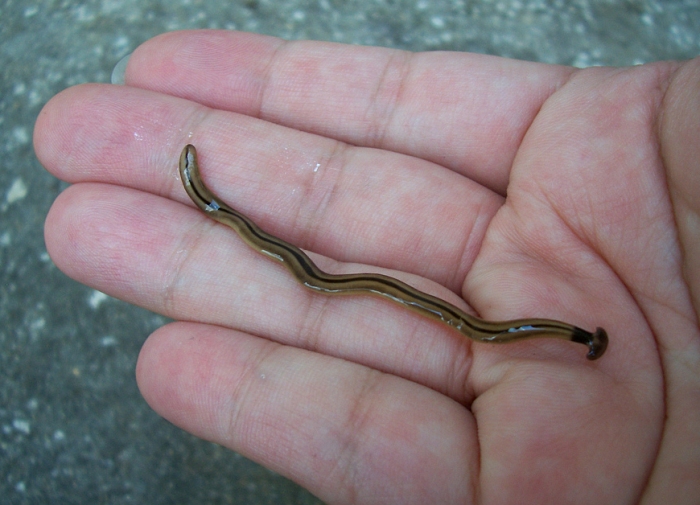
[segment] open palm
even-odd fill
[[[153,409],[184,429],[233,449],[297,481],[329,503],[627,503],[673,497],[676,503],[697,493],[700,345],[697,311],[697,235],[692,235],[700,177],[697,163],[699,64],[662,63],[627,69],[571,69],[470,54],[406,52],[308,42],[291,43],[251,34],[206,31],[170,33],[147,42],[130,59],[125,86],[87,85],[69,89],[53,99],[40,114],[35,133],[36,153],[50,172],[75,184],[57,199],[46,221],[46,242],[53,260],[69,275],[104,292],[183,321],[159,329],[144,345],[137,368],[139,386]],[[254,219],[263,229],[307,250],[320,267],[332,273],[382,272],[492,320],[537,317],[560,319],[587,329],[603,326],[611,336],[607,355],[595,362],[586,361],[584,346],[544,338],[503,346],[473,343],[438,323],[372,297],[328,297],[306,291],[284,269],[248,248],[233,231],[210,220],[192,206],[177,176],[177,158],[186,143],[196,144],[205,181],[221,198]]]

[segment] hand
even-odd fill
[[[55,263],[71,277],[112,295],[183,321],[159,329],[144,344],[136,370],[142,395],[159,414],[192,433],[231,448],[291,478],[329,503],[682,503],[700,497],[700,327],[700,242],[698,235],[700,200],[700,61],[580,70],[463,53],[408,53],[385,49],[280,40],[251,34],[205,31],[170,33],[147,42],[131,56],[125,86],[85,85],[64,91],[44,107],[35,129],[36,154],[51,173],[75,184],[57,199],[46,221],[46,245]],[[508,345],[476,344],[435,322],[374,297],[329,297],[305,291],[284,268],[253,251],[234,233],[194,209],[177,176],[177,158],[186,143],[197,145],[204,180],[217,194],[269,232],[310,251],[321,268],[332,273],[382,272],[492,320],[532,317],[558,318],[590,330],[602,325],[611,336],[607,354],[595,362],[586,361],[584,346],[544,338]]]

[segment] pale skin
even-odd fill
[[[462,53],[413,54],[386,49],[281,40],[252,34],[202,31],[169,33],[143,44],[130,59],[125,86],[85,85],[66,90],[47,103],[35,126],[36,155],[52,174],[74,184],[55,201],[46,221],[46,243],[52,259],[66,274],[101,291],[183,321],[164,326],[148,338],[137,361],[137,381],[146,400],[161,415],[187,431],[235,450],[289,477],[329,504],[522,503],[693,503],[700,494],[700,197],[700,61],[666,62],[625,69],[599,68],[579,70]],[[188,198],[177,175],[179,153],[188,142],[197,145],[204,181],[220,196],[276,236],[304,248],[320,267],[332,273],[370,272],[387,274],[489,320],[544,317],[609,331],[610,345],[601,360],[587,361],[579,345],[545,338],[498,346],[471,342],[437,323],[379,299],[357,296],[332,298],[303,290],[284,268],[250,249],[233,231],[205,217]]]

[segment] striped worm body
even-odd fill
[[[557,338],[588,345],[587,359],[595,360],[605,352],[608,341],[606,331],[599,327],[592,333],[567,323],[545,319],[524,319],[496,322],[483,320],[468,314],[462,310],[440,299],[418,290],[396,279],[378,274],[353,274],[335,275],[322,272],[301,249],[263,231],[251,220],[222,201],[204,185],[200,175],[195,147],[187,144],[180,155],[179,170],[185,190],[195,204],[211,218],[234,229],[249,246],[271,259],[281,262],[301,284],[317,292],[328,294],[370,294],[382,297],[428,317],[439,321],[456,330],[465,336],[476,341],[492,343],[507,343],[537,337]]]

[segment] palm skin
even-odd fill
[[[90,85],[68,89],[47,103],[35,127],[36,154],[50,172],[75,184],[55,201],[45,225],[50,256],[65,273],[102,291],[183,321],[159,329],[143,345],[136,376],[144,397],[157,412],[184,429],[235,450],[299,482],[328,503],[682,503],[700,495],[700,369],[698,205],[692,196],[699,194],[700,62],[660,63],[632,68],[579,70],[460,53],[413,53],[308,42],[289,43],[251,34],[207,31],[169,33],[147,42],[130,58],[125,87]],[[470,343],[452,331],[384,301],[366,297],[326,297],[304,291],[284,269],[249,249],[234,233],[196,211],[176,178],[179,152],[187,142],[197,145],[204,179],[213,190],[268,231],[309,251],[326,272],[383,272],[490,319],[549,317],[590,329],[602,325],[611,337],[606,356],[587,362],[583,346],[547,339],[500,346]]]

